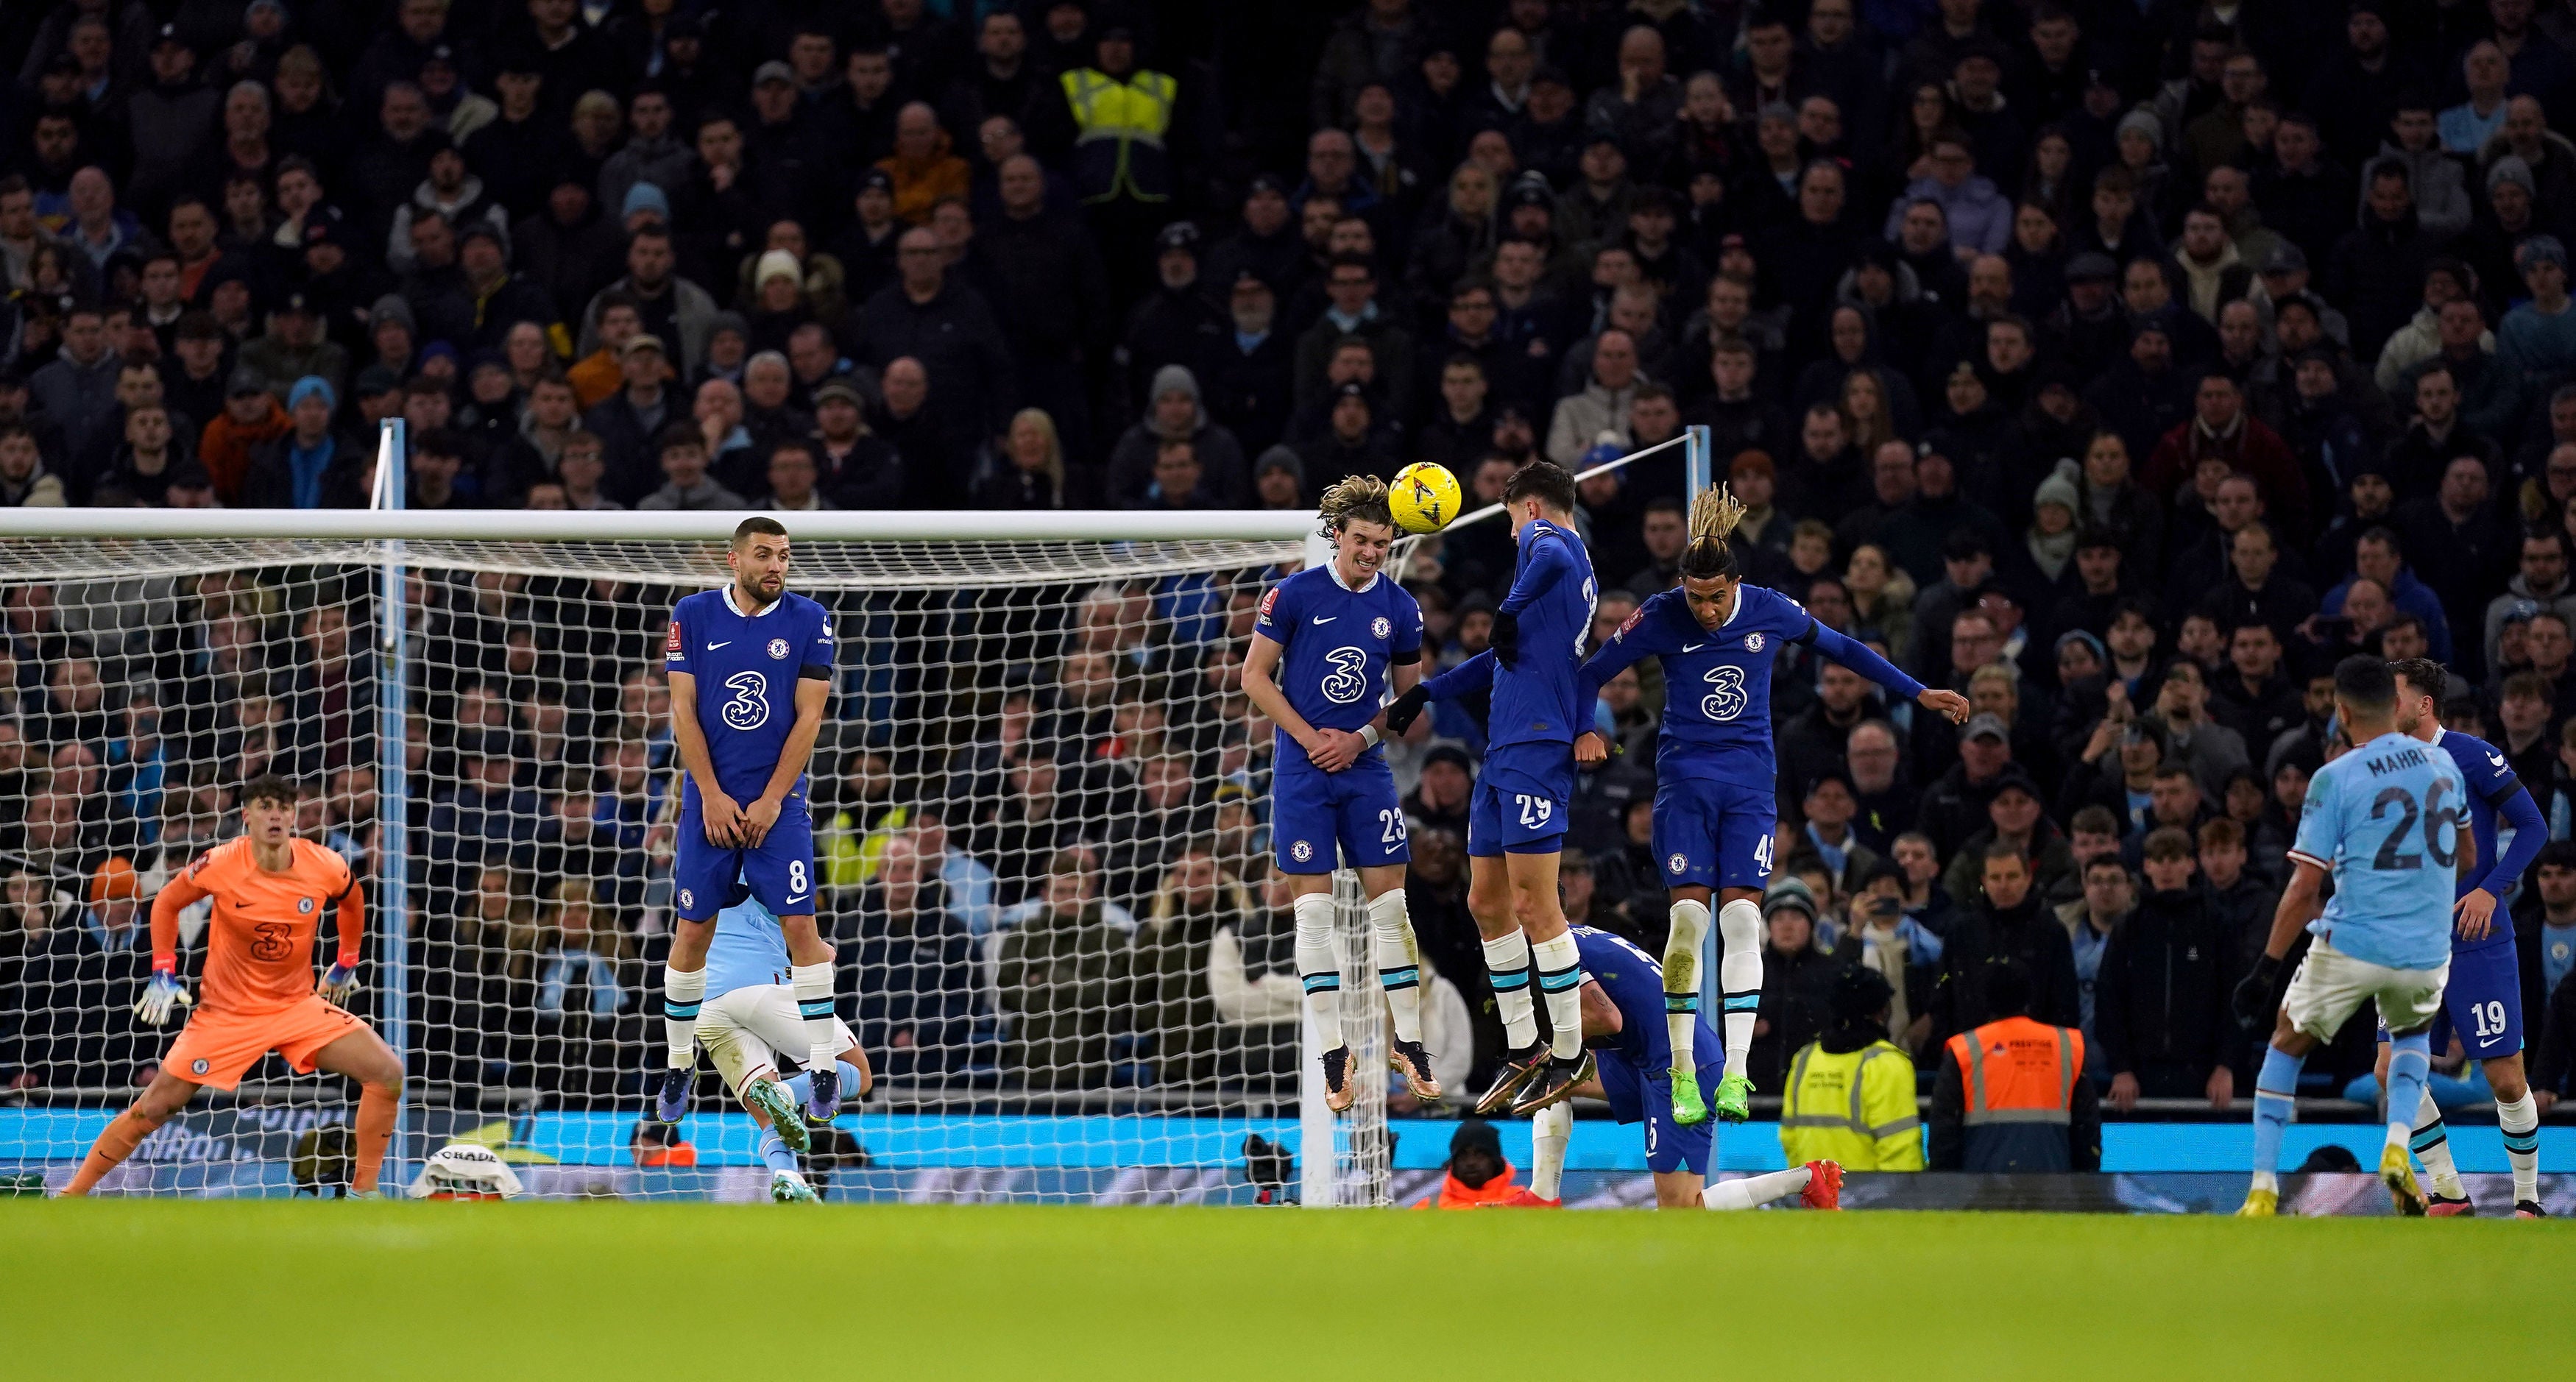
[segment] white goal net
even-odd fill
[[[581,540],[488,514],[493,535],[360,513],[335,538],[317,515],[123,518],[57,513],[59,535],[0,537],[0,1173],[61,1180],[150,1073],[172,1030],[143,1028],[129,1011],[148,971],[150,898],[195,853],[237,831],[235,788],[264,771],[304,784],[303,832],[354,861],[372,899],[359,1010],[404,1053],[410,1079],[389,1178],[453,1139],[490,1145],[538,1195],[753,1197],[766,1187],[753,1126],[705,1069],[678,1148],[645,1125],[661,1044],[658,975],[668,940],[677,783],[659,649],[676,598],[721,583],[722,514],[623,522],[617,540]],[[1382,1072],[1354,1116],[1301,1129],[1300,1004],[1285,895],[1273,891],[1266,828],[1270,733],[1241,694],[1240,668],[1260,590],[1304,550],[1290,515],[1231,516],[1231,525],[1118,542],[1078,536],[856,542],[867,515],[803,516],[790,583],[833,609],[842,655],[810,789],[841,1010],[876,1064],[880,1090],[846,1109],[818,1164],[835,1198],[1254,1201],[1331,1193],[1344,1203],[1382,1202],[1386,1178]],[[290,1072],[273,1054],[231,1096],[204,1095],[101,1187],[108,1193],[283,1195],[336,1180],[355,1087]],[[1379,1050],[1366,946],[1352,945],[1353,1045]],[[182,973],[202,964],[201,917],[182,924]],[[1296,1170],[1247,1151],[1252,1137],[1297,1154]]]

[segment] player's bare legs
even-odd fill
[[[1513,889],[1503,856],[1471,856],[1468,907],[1477,925],[1497,1007],[1505,1026],[1506,1050],[1502,1071],[1474,1108],[1480,1116],[1501,1110],[1548,1058],[1549,1047],[1538,1042],[1530,986],[1531,948],[1516,915]]]
[[[317,1070],[357,1080],[361,1086],[350,1192],[360,1196],[374,1194],[403,1091],[405,1075],[401,1059],[373,1030],[363,1027],[324,1046],[313,1058]]]
[[[1564,916],[1558,886],[1560,856],[1553,852],[1502,855],[1511,895],[1514,919],[1526,940],[1536,983],[1546,1002],[1551,1025],[1547,1064],[1529,1079],[1511,1111],[1522,1116],[1562,1100],[1592,1074],[1592,1060],[1582,1045],[1579,953]]]
[[[2538,1105],[2532,1096],[2521,1052],[2483,1060],[2480,1064],[2492,1091],[2514,1184],[2517,1217],[2546,1217],[2539,1203],[2537,1156]],[[2447,1141],[2447,1125],[2428,1085],[2414,1112],[2411,1150],[2424,1166],[2432,1186],[2426,1213],[2436,1218],[2474,1214]],[[2384,1092],[2388,1084],[2392,1047],[2384,1041],[2378,1047],[2375,1075]],[[2392,1118],[2403,1112],[2392,1108]]]
[[[100,1134],[78,1171],[60,1193],[64,1197],[85,1197],[104,1175],[128,1158],[143,1140],[185,1108],[201,1087],[162,1068],[139,1098],[113,1121]]]

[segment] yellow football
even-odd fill
[[[1390,484],[1389,501],[1396,524],[1407,533],[1424,534],[1438,532],[1459,515],[1463,492],[1457,478],[1442,465],[1421,461],[1401,468]]]

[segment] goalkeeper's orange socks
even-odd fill
[[[375,1190],[395,1120],[398,1102],[398,1088],[369,1084],[363,1086],[356,1121],[356,1141],[351,1182],[351,1193],[365,1194]]]
[[[105,1174],[130,1157],[141,1141],[158,1126],[148,1123],[130,1108],[117,1116],[101,1133],[79,1169],[61,1193],[67,1197],[85,1196]]]
[[[1334,935],[1334,900],[1328,892],[1298,895],[1291,904],[1294,923],[1294,953],[1308,1015],[1316,1031],[1320,1051],[1331,1052],[1344,1044],[1339,1011],[1342,978],[1339,951]]]
[[[1373,957],[1389,1009],[1395,1040],[1418,1043],[1422,1038],[1419,1013],[1420,979],[1415,938],[1408,918],[1406,894],[1397,887],[1367,903],[1372,933]]]
[[[705,969],[685,972],[674,969],[666,963],[662,974],[668,1066],[683,1069],[695,1067],[695,1030],[705,990]]]

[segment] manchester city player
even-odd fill
[[[1510,1047],[1499,1077],[1475,1105],[1481,1115],[1507,1107],[1522,1116],[1565,1098],[1590,1075],[1593,1063],[1580,1038],[1579,954],[1567,931],[1558,890],[1559,856],[1571,813],[1574,771],[1571,743],[1591,709],[1575,699],[1575,683],[1598,597],[1595,573],[1574,523],[1575,486],[1571,473],[1547,461],[1534,461],[1512,474],[1502,492],[1517,549],[1515,579],[1495,612],[1491,649],[1399,696],[1387,713],[1388,731],[1402,733],[1428,702],[1491,688],[1487,759],[1470,798],[1468,847],[1471,863],[1469,898]],[[1552,1037],[1540,1044],[1529,992],[1533,966],[1548,1007]]]
[[[1263,595],[1242,676],[1248,698],[1276,727],[1272,828],[1277,866],[1291,882],[1297,965],[1321,1046],[1327,1104],[1338,1113],[1352,1104],[1351,1055],[1340,1030],[1341,955],[1333,931],[1332,873],[1338,853],[1356,869],[1368,901],[1375,966],[1392,1016],[1391,1064],[1423,1100],[1441,1094],[1421,1041],[1417,952],[1403,888],[1409,854],[1403,808],[1375,726],[1389,679],[1401,694],[1419,681],[1422,614],[1412,595],[1381,569],[1396,532],[1383,480],[1359,475],[1333,485],[1322,498],[1323,533],[1335,546],[1332,561],[1288,576]]]
[[[1671,933],[1663,954],[1674,1116],[1688,1126],[1709,1115],[1696,1078],[1694,1031],[1700,1027],[1698,961],[1711,919],[1712,888],[1723,890],[1716,918],[1721,937],[1725,1067],[1710,1103],[1721,1118],[1738,1123],[1749,1116],[1752,1085],[1745,1071],[1762,989],[1760,898],[1773,866],[1778,774],[1770,714],[1773,662],[1786,643],[1805,645],[1957,723],[1965,719],[1970,704],[1956,692],[1926,688],[1864,645],[1815,621],[1797,602],[1772,590],[1742,582],[1728,539],[1745,509],[1721,486],[1702,492],[1691,508],[1691,541],[1680,562],[1681,586],[1650,597],[1584,666],[1576,689],[1577,705],[1591,706],[1601,685],[1648,655],[1661,659],[1667,691],[1656,755],[1653,847],[1665,870]],[[1589,729],[1574,742],[1577,764],[1603,762],[1608,745]]]
[[[1588,927],[1570,927],[1582,959],[1582,1023],[1588,1046],[1597,1054],[1598,1079],[1581,1087],[1580,1093],[1606,1100],[1619,1123],[1641,1123],[1659,1208],[1745,1209],[1798,1193],[1809,1208],[1837,1209],[1842,1172],[1836,1162],[1821,1160],[1783,1171],[1712,1183],[1707,1180],[1714,1140],[1706,1119],[1684,1125],[1676,1115],[1668,1072],[1676,1061],[1666,1039],[1664,979],[1651,957],[1624,938]],[[1561,1177],[1572,1126],[1572,1105],[1560,1102],[1539,1111],[1533,1119],[1533,1169],[1531,1187],[1513,1204],[1553,1208],[1561,1203]],[[1705,1032],[1706,1024],[1693,1013],[1688,1018]]]
[[[671,615],[665,648],[676,749],[686,775],[673,870],[676,928],[663,976],[669,1064],[658,1090],[656,1116],[674,1122],[686,1112],[713,920],[738,876],[779,921],[792,959],[791,985],[806,1035],[813,1080],[805,1116],[813,1124],[829,1122],[839,1105],[832,947],[815,932],[815,848],[804,779],[834,675],[834,642],[828,615],[820,603],[785,590],[790,556],[786,529],[774,519],[753,516],[738,525],[726,557],[732,584],[681,599]]]
[[[2448,673],[2430,659],[2407,659],[2390,664],[2396,687],[2396,729],[2447,752],[2465,782],[2478,859],[2496,861],[2481,874],[2462,874],[2456,886],[2449,980],[2427,1038],[2430,1051],[2443,1052],[2456,1032],[2468,1057],[2480,1061],[2492,1090],[2513,1179],[2517,1218],[2546,1217],[2538,1201],[2537,1108],[2525,1076],[2519,968],[2511,919],[2499,902],[2537,857],[2548,833],[2539,808],[2498,749],[2477,738],[2444,728],[2438,718]],[[2412,1147],[2433,1180],[2428,1212],[2435,1217],[2474,1213],[2451,1156],[2441,1111],[2428,1089],[2414,1112]],[[2384,1025],[2378,1066],[2384,1083],[2392,1052]],[[2499,849],[2498,816],[2512,829],[2510,848]],[[2406,1114],[2392,1104],[2393,1117]]]
[[[2265,1218],[2277,1213],[2279,1146],[2294,1111],[2299,1071],[2308,1052],[2331,1037],[2365,1000],[2374,1001],[2393,1038],[2388,1080],[2393,1112],[2377,1171],[2405,1214],[2422,1215],[2426,1207],[2407,1152],[2412,1119],[2429,1073],[2428,1027],[2440,1007],[2450,959],[2449,930],[2456,878],[2476,876],[2477,851],[2459,773],[2449,756],[2396,729],[2395,681],[2386,664],[2370,656],[2346,657],[2335,670],[2334,708],[2352,748],[2322,767],[2311,781],[2290,858],[2295,870],[2279,904],[2263,956],[2234,992],[2234,1011],[2249,1029],[2261,1022],[2284,959],[2302,927],[2315,936],[2279,1007],[2275,1029],[2255,1086],[2252,1185],[2239,1214]],[[2334,896],[2320,908],[2319,891],[2331,871]]]
[[[807,1043],[799,1008],[790,986],[791,960],[778,919],[753,896],[747,884],[736,881],[716,917],[704,972],[706,996],[696,1025],[697,1038],[729,1088],[764,1130],[759,1150],[772,1175],[771,1197],[778,1202],[815,1202],[819,1197],[803,1177],[796,1157],[810,1146],[809,1134],[793,1103],[810,1089],[811,1074],[781,1081],[775,1063],[780,1054],[803,1051]],[[834,1020],[841,1088],[854,1097],[866,1094],[870,1081],[867,1059],[847,1025]]]

